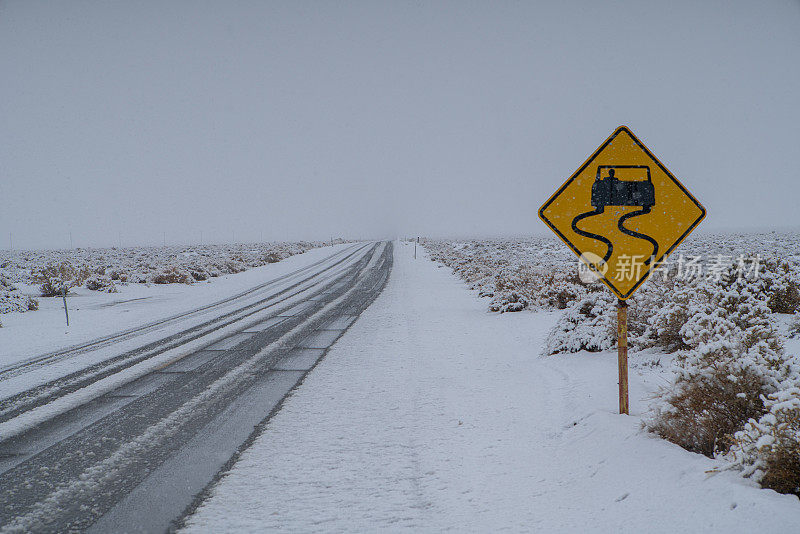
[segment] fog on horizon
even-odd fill
[[[381,2],[0,2],[0,248],[32,248],[61,248],[89,246],[240,241],[392,237],[398,235],[464,236],[544,234],[536,210],[618,125],[627,124],[707,208],[708,216],[699,229],[800,227],[798,152],[800,137],[800,1],[778,0],[763,2]]]

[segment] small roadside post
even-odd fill
[[[415,242],[414,243],[414,259],[418,258],[417,257],[417,245],[419,242],[419,237],[417,237]]]
[[[578,257],[580,262],[617,297],[617,335],[619,384],[619,410],[621,414],[629,414],[628,383],[628,305],[626,301],[647,279],[654,270],[662,265],[665,259],[696,227],[706,215],[706,210],[626,126],[619,126],[606,140],[539,209],[539,217]]]
[[[66,326],[69,326],[69,318],[68,313],[67,302],[66,298],[67,288],[66,284],[62,284],[62,296],[64,308],[66,319]]]

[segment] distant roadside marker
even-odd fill
[[[706,215],[706,210],[626,126],[620,126],[548,200],[539,210],[541,220],[556,233],[579,258],[587,272],[581,272],[581,279],[596,278],[603,282],[618,298],[618,342],[620,413],[628,414],[627,345],[627,299],[637,290],[671,251],[693,231]]]

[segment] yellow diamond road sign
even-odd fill
[[[539,216],[599,277],[620,299],[627,299],[647,278],[652,271],[704,218],[706,210],[626,126],[620,126],[556,192],[539,210]]]

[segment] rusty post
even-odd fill
[[[620,414],[629,414],[628,391],[627,333],[627,312],[628,304],[623,300],[619,299],[617,308],[618,314],[618,325],[617,329],[618,339],[618,357],[619,379],[619,408]]]

